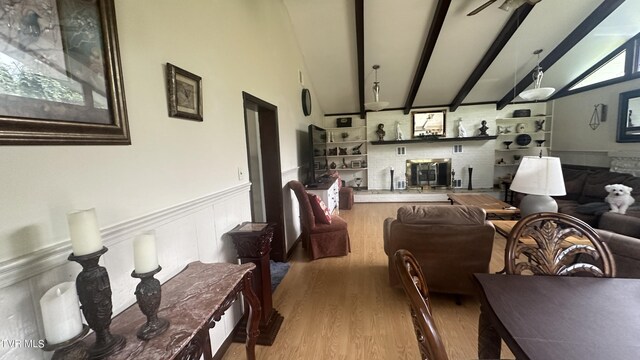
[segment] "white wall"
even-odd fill
[[[609,158],[607,154],[610,151],[640,151],[640,143],[616,143],[616,137],[619,99],[619,93],[640,88],[640,79],[633,80],[561,98],[554,101],[554,115],[553,154],[560,157],[563,163],[609,167]],[[588,125],[594,110],[594,105],[602,103],[608,105],[607,121],[602,123],[596,130],[592,130]]]
[[[60,281],[74,278],[80,268],[65,261],[69,252],[66,213],[73,209],[96,208],[106,244],[110,249],[104,260],[111,276],[116,310],[133,301],[131,239],[138,231],[160,229],[160,258],[166,275],[193,260],[232,261],[221,235],[250,216],[247,181],[238,179],[238,167],[247,172],[242,95],[244,91],[278,106],[279,135],[283,173],[297,169],[300,163],[297,131],[305,131],[308,122],[322,122],[322,105],[314,98],[314,112],[309,119],[302,114],[298,70],[303,71],[307,86],[314,92],[293,34],[286,10],[279,0],[192,1],[146,0],[115,0],[117,22],[132,146],[0,146],[0,168],[4,169],[0,197],[0,275],[3,286],[0,290],[1,317],[6,320],[0,326],[0,338],[40,338],[37,299],[46,289]],[[203,77],[204,123],[167,117],[164,65],[168,62]],[[193,209],[162,226],[148,221],[148,217],[168,209],[182,211],[182,203]],[[8,349],[0,347],[0,358],[31,359],[42,352],[15,349],[6,357]],[[228,189],[239,189],[230,203],[223,199]],[[208,210],[196,211],[202,199],[209,199]],[[107,236],[109,229],[117,229],[118,237]],[[132,223],[143,225],[124,228],[118,226]],[[188,252],[176,252],[175,248],[186,248]]]

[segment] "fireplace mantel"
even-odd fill
[[[431,137],[409,139],[405,140],[395,140],[371,141],[371,145],[378,145],[401,144],[409,144],[432,143],[438,142],[467,141],[478,141],[495,140],[498,136],[476,136],[472,137],[464,137],[430,138]]]

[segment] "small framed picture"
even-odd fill
[[[167,79],[167,90],[169,110],[169,116],[173,117],[182,118],[198,121],[203,121],[202,90],[202,78],[194,74],[169,63],[166,64]]]
[[[351,168],[362,168],[362,161],[360,160],[352,160],[351,163]]]
[[[320,162],[314,162],[314,170],[320,170]]]

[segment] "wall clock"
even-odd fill
[[[312,105],[310,92],[308,89],[304,88],[302,91],[301,95],[301,99],[303,112],[305,116],[309,116],[311,113],[312,109]]]

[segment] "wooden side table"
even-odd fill
[[[261,345],[272,345],[284,319],[273,307],[272,300],[271,279],[269,255],[274,231],[274,224],[270,223],[260,223],[244,222],[232,230],[228,233],[232,238],[242,264],[251,263],[255,264],[256,268],[252,286],[260,302],[262,310],[259,325],[260,333],[256,342]],[[240,342],[244,342],[246,338],[246,322],[243,320],[240,324],[233,341]]]

